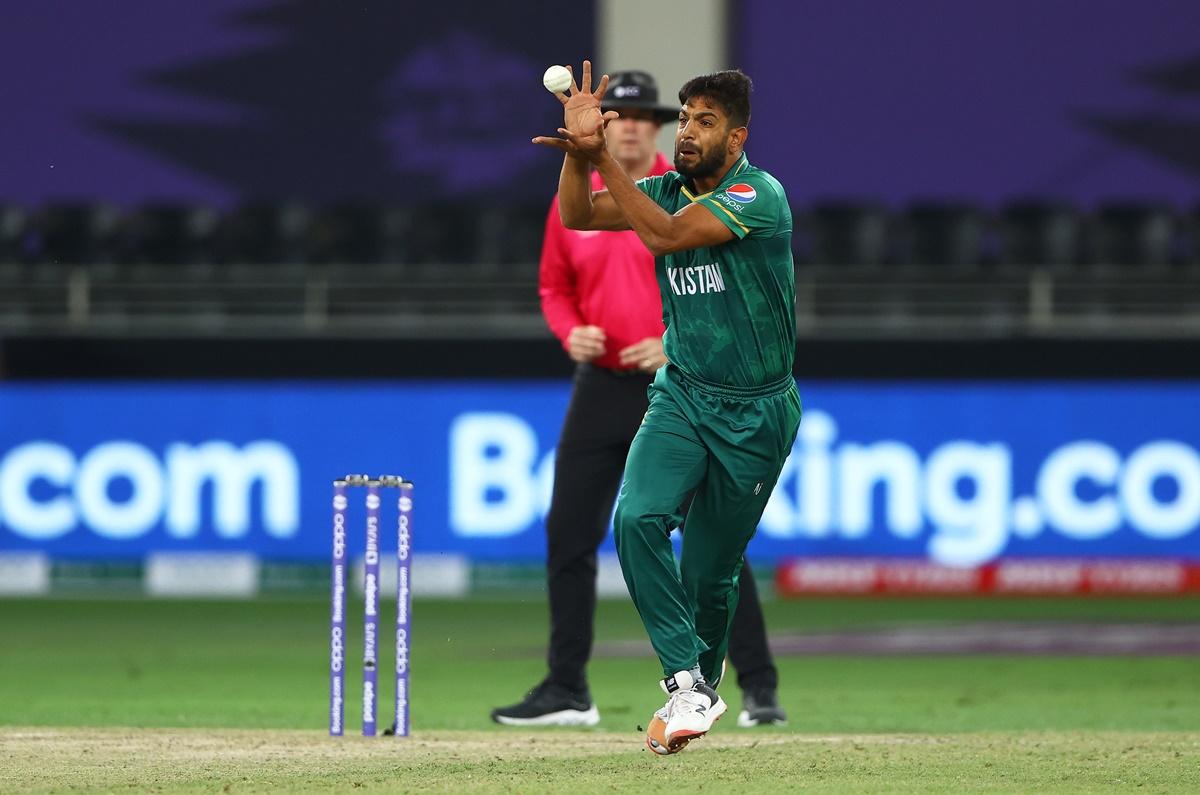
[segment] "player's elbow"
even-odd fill
[[[560,220],[565,228],[575,230],[587,230],[590,218],[588,213],[569,209],[560,204],[559,209]]]
[[[647,234],[643,236],[643,242],[653,255],[657,257],[664,256],[696,247],[688,242],[690,234],[686,226],[682,224],[675,218],[671,218],[669,223],[657,228],[649,230]]]
[[[682,244],[681,241],[670,235],[663,235],[648,235],[643,241],[647,248],[654,256],[659,257],[685,250],[687,246]]]

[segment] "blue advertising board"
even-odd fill
[[[270,560],[320,561],[329,556],[331,479],[351,472],[400,474],[415,481],[415,546],[421,553],[458,553],[479,561],[533,561],[544,556],[544,519],[552,483],[554,448],[570,388],[559,381],[343,383],[0,384],[0,550],[40,550],[55,558],[137,559],[154,550],[248,551]],[[806,411],[795,447],[752,544],[751,556],[765,562],[796,556],[924,558],[951,565],[976,565],[1004,557],[1162,557],[1200,559],[1200,383],[871,383],[821,382],[800,385]]]

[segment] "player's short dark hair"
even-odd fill
[[[689,100],[696,97],[706,97],[720,106],[724,111],[732,128],[748,125],[750,118],[750,94],[752,90],[752,83],[749,77],[738,69],[721,71],[696,77],[686,82],[680,90],[679,97],[681,105],[686,105]]]

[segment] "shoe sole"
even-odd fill
[[[727,710],[727,706],[723,699],[719,699],[718,703],[720,707],[708,728],[702,731],[680,730],[667,737],[667,743],[668,753],[675,753],[679,751],[691,741],[697,739],[706,735]]]
[[[518,718],[500,715],[493,715],[493,720],[503,725],[514,726],[560,726],[564,727],[591,726],[597,725],[601,719],[598,710],[594,705],[586,711],[574,710],[564,710],[546,714],[531,718]]]
[[[669,755],[677,752],[687,745],[686,741],[679,745],[675,750],[671,750],[653,741],[647,736],[645,743],[646,747],[657,755],[662,756]]]
[[[663,733],[665,729],[665,723],[655,714],[648,725],[646,731],[645,744],[648,749],[659,755],[668,755],[673,752],[667,748],[665,742],[665,736]],[[661,743],[657,738],[656,735],[662,737]]]

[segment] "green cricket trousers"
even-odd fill
[[[793,377],[753,389],[736,389],[698,381],[670,364],[660,369],[649,389],[649,409],[631,445],[614,519],[615,541],[625,580],[666,676],[698,666],[707,682],[718,683],[738,596],[738,580],[746,547],[754,533],[795,438],[802,410]],[[677,565],[669,535],[682,521],[681,504],[694,491],[683,535],[681,559]]]

